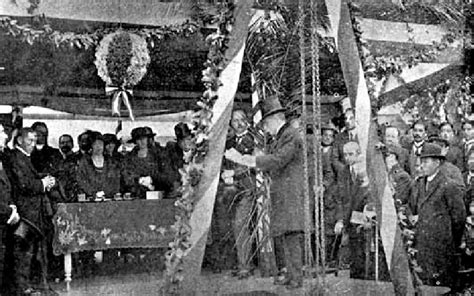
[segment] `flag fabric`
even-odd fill
[[[234,98],[238,86],[245,46],[245,41],[251,16],[251,1],[235,1],[234,19],[236,20],[232,30],[226,53],[226,62],[225,68],[221,73],[220,78],[222,85],[218,90],[218,98],[213,107],[213,114],[212,125],[209,137],[209,147],[203,165],[204,170],[200,181],[194,195],[194,209],[190,219],[190,223],[192,230],[190,240],[191,246],[186,253],[184,257],[183,267],[184,275],[183,285],[184,293],[192,293],[196,286],[196,282],[200,273],[203,258],[208,234],[210,228],[215,198],[219,181],[221,164],[225,146],[225,142],[233,106]]]
[[[408,258],[403,243],[394,202],[386,168],[381,153],[374,148],[377,141],[377,127],[371,116],[371,108],[370,99],[362,65],[359,55],[354,33],[348,4],[346,0],[325,0],[329,18],[344,77],[349,96],[355,109],[355,114],[358,140],[362,153],[362,160],[365,164],[370,182],[370,189],[376,203],[377,213],[381,238],[385,256],[395,291],[396,295],[413,295],[414,290],[408,263]]]

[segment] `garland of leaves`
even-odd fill
[[[217,97],[217,93],[218,89],[222,84],[219,78],[222,71],[225,60],[225,52],[229,38],[229,34],[232,27],[234,6],[228,3],[220,12],[218,30],[207,37],[206,41],[209,45],[209,49],[208,58],[205,64],[206,68],[202,73],[203,75],[202,81],[206,89],[203,94],[198,103],[199,110],[194,113],[193,120],[194,127],[192,133],[196,148],[186,161],[184,167],[180,170],[182,183],[180,190],[182,196],[176,201],[176,205],[178,212],[175,222],[172,227],[175,232],[174,240],[169,245],[169,249],[165,256],[166,262],[165,282],[162,289],[163,295],[179,295],[181,287],[181,283],[184,279],[183,272],[183,262],[185,255],[191,246],[190,237],[192,232],[190,221],[194,208],[195,194],[199,183],[203,173],[203,165],[205,157],[208,151],[209,144],[208,140],[211,127],[213,114],[212,109]]]
[[[361,60],[363,67],[368,89],[372,104],[372,108],[375,114],[382,106],[383,102],[375,97],[375,82],[385,80],[392,75],[398,78],[404,68],[411,68],[422,62],[433,62],[440,53],[444,50],[452,43],[460,37],[459,31],[453,29],[449,30],[443,37],[441,42],[433,42],[432,46],[418,48],[414,45],[409,54],[389,55],[384,55],[376,56],[372,55],[368,47],[367,41],[362,38],[362,31],[359,19],[361,18],[362,14],[358,5],[350,1],[349,6],[351,14],[351,18]],[[408,34],[414,30],[407,24]]]
[[[6,31],[6,34],[16,37],[31,45],[36,42],[48,42],[53,44],[57,47],[68,47],[87,50],[89,47],[97,46],[100,40],[106,35],[115,32],[117,28],[102,28],[90,33],[61,32],[52,28],[49,24],[44,24],[38,27],[33,26],[29,23],[20,25],[17,20],[9,17],[0,17],[0,28]],[[200,26],[197,22],[186,21],[185,23],[179,25],[167,26],[156,28],[132,28],[125,31],[136,34],[146,39],[149,46],[153,48],[156,41],[162,40],[169,37],[176,36],[181,36],[186,37],[197,32]]]

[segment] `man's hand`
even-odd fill
[[[15,205],[10,205],[10,208],[12,208],[12,212],[7,222],[8,225],[13,225],[19,222],[20,218],[19,213],[18,215],[17,209]]]
[[[342,220],[340,220],[336,222],[334,229],[334,231],[336,235],[340,235],[342,232],[344,226]]]
[[[45,191],[49,191],[56,183],[56,181],[54,177],[48,175],[42,179],[41,180],[43,184],[44,189]]]
[[[242,154],[235,149],[236,148],[232,148],[230,149],[225,151],[225,157],[230,160],[234,162],[240,163],[241,157],[242,159]]]

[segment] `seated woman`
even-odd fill
[[[149,138],[152,138],[156,135],[148,129],[141,127],[139,127],[132,130],[132,138],[130,141],[135,143],[136,147],[126,157],[123,170],[124,192],[130,192],[133,197],[144,199],[147,191],[161,191],[168,192],[171,188],[167,179],[167,174],[162,166],[162,162],[158,155],[151,149]]]
[[[77,174],[77,180],[79,187],[79,192],[85,193],[86,195],[95,197],[99,192],[100,196],[102,191],[106,198],[107,197],[111,198],[117,193],[121,192],[120,184],[121,174],[119,163],[112,159],[104,157],[104,140],[102,134],[98,132],[91,132],[91,139],[92,147],[90,155],[86,154],[79,162]]]

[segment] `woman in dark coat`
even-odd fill
[[[166,173],[163,168],[162,163],[157,154],[149,147],[149,138],[154,137],[154,133],[150,134],[149,130],[142,127],[132,129],[132,141],[138,146],[126,158],[123,171],[124,183],[124,192],[130,192],[132,196],[142,199],[146,198],[146,191],[169,191],[171,187],[167,179]]]
[[[104,141],[102,135],[97,132],[91,133],[92,143],[91,155],[85,155],[79,162],[77,174],[77,180],[79,187],[79,191],[85,193],[86,195],[95,197],[97,193],[103,192],[106,197],[112,198],[117,193],[121,192],[120,183],[121,177],[121,173],[119,164],[111,158],[104,157]]]

